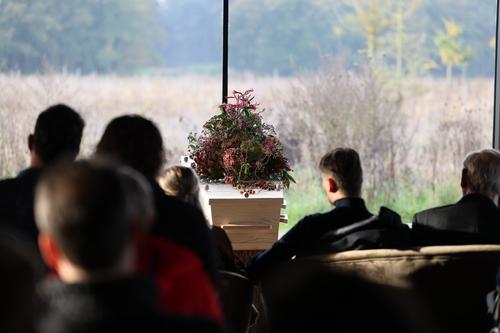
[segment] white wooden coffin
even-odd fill
[[[278,239],[279,225],[287,222],[287,216],[281,213],[285,206],[283,191],[269,191],[257,190],[256,193],[246,198],[236,189],[230,185],[224,184],[202,184],[201,189],[201,199],[205,214],[211,224],[219,226],[225,230],[232,243],[234,250],[264,250],[269,248]]]

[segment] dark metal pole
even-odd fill
[[[227,104],[228,88],[228,76],[229,54],[229,47],[228,49],[229,43],[229,0],[223,0],[223,50],[222,73],[222,102]]]
[[[493,137],[493,147],[500,150],[500,74],[499,69],[500,71],[499,38],[500,34],[499,30],[500,4],[500,0],[497,0],[496,21],[496,36],[495,59],[495,68],[494,101],[494,112]]]

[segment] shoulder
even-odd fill
[[[444,216],[448,215],[450,211],[454,209],[456,205],[454,204],[450,204],[452,205],[447,205],[436,207],[419,212],[414,215],[413,223],[420,224],[427,224],[429,220],[433,219],[437,217]]]

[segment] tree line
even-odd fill
[[[402,78],[430,74],[450,77],[454,75],[487,76],[493,75],[494,43],[496,0],[441,0],[230,0],[230,67],[237,71],[248,71],[264,74],[290,75],[297,71],[318,69],[325,58],[334,58],[349,67],[368,61],[389,69],[398,83]],[[170,68],[212,73],[220,72],[222,24],[222,1],[215,0],[0,0],[0,70],[33,73],[47,66],[71,72],[131,74]]]

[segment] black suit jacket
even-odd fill
[[[375,216],[368,211],[363,200],[358,198],[348,198],[335,201],[336,208],[328,212],[306,216],[268,250],[252,259],[247,266],[249,276],[254,280],[258,280],[271,271],[277,264],[291,259],[295,256],[303,256],[316,255],[358,249],[389,248],[410,246],[410,235],[409,228],[401,222],[400,216],[396,213],[385,208],[381,208],[379,215]]]
[[[33,206],[34,202],[34,191],[42,170],[39,168],[30,168],[23,171],[15,178],[7,179],[0,181],[0,222],[3,228],[8,229],[28,241],[37,248],[37,242],[38,230],[35,223]]]
[[[500,210],[491,199],[479,194],[468,194],[455,204],[429,209],[416,214],[413,219],[412,236],[414,243],[421,246],[428,245],[454,245],[477,244],[500,244]]]
[[[153,233],[160,236],[165,237],[193,251],[201,259],[208,274],[215,280],[216,278],[216,264],[215,249],[209,228],[202,212],[196,207],[172,196],[166,195],[156,181],[152,180],[150,182],[153,189],[158,222],[153,226]]]

